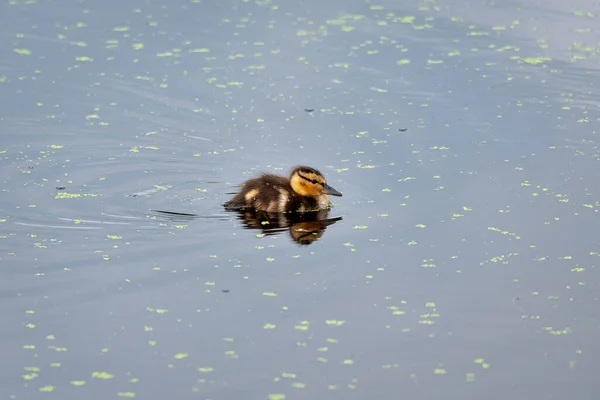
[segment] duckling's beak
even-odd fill
[[[342,193],[338,191],[332,187],[327,184],[324,184],[324,188],[323,193],[328,195],[337,196],[342,196]]]

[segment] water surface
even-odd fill
[[[407,398],[590,399],[597,390],[595,362],[599,353],[598,272],[599,151],[597,134],[598,6],[591,1],[518,3],[350,1],[340,2],[118,2],[6,1],[0,14],[0,182],[0,312],[3,316],[0,351],[6,361],[0,369],[0,392],[5,399],[153,398],[201,399],[368,399]],[[328,216],[334,221],[326,226],[300,225],[319,233],[309,244],[299,245],[290,229],[256,230],[221,207],[240,182],[261,171],[283,173],[300,162],[321,169],[331,185],[343,192]]]

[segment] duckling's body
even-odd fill
[[[263,174],[256,178],[251,179],[243,183],[239,193],[223,205],[228,209],[252,209],[270,212],[305,212],[322,210],[330,208],[331,203],[327,195],[342,196],[342,194],[327,184],[325,179],[319,171],[313,168],[305,166],[296,166],[291,172],[289,177],[270,174]]]

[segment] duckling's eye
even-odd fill
[[[316,179],[312,179],[311,182],[312,184],[316,184],[317,182],[317,180]]]

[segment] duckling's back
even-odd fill
[[[289,201],[293,196],[293,192],[291,187],[287,178],[271,174],[262,174],[261,176],[247,181],[243,184],[239,192],[230,200],[223,205],[227,208],[234,209],[245,209],[247,208],[272,212],[289,211]]]

